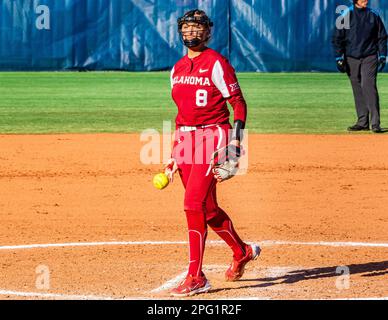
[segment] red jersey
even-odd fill
[[[230,114],[226,102],[229,101],[234,109],[234,120],[246,121],[246,105],[234,69],[230,64],[227,59],[217,52],[207,47],[198,57],[190,59],[187,55],[177,62],[171,72],[171,77],[172,97],[178,108],[178,113],[176,119],[177,126],[193,126],[228,123]]]

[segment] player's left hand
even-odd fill
[[[384,56],[380,56],[378,62],[378,72],[382,72],[384,69],[386,65],[386,57]]]
[[[214,175],[218,182],[222,182],[230,179],[235,176],[238,170],[239,164],[239,159],[241,154],[240,141],[236,140],[232,140],[229,145],[214,152],[211,159],[212,171]]]

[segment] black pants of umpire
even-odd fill
[[[372,129],[380,127],[380,109],[379,96],[377,87],[378,60],[377,55],[373,55],[364,58],[358,59],[347,57],[347,72],[352,85],[358,119],[357,124],[363,127],[368,127],[372,126]]]

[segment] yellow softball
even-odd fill
[[[167,176],[163,173],[158,173],[160,174],[155,175],[153,179],[153,184],[157,189],[161,190],[167,187],[169,183],[169,180]]]

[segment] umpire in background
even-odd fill
[[[387,33],[381,18],[377,12],[368,7],[368,0],[354,0],[352,6],[342,14],[344,21],[349,21],[348,28],[345,24],[341,30],[336,26],[334,33],[332,42],[335,52],[338,70],[348,75],[352,85],[358,119],[356,124],[348,128],[348,131],[357,131],[370,130],[370,124],[374,133],[379,133],[384,132],[380,126],[380,111],[379,96],[377,88],[377,73],[383,71],[386,63],[387,49]]]

